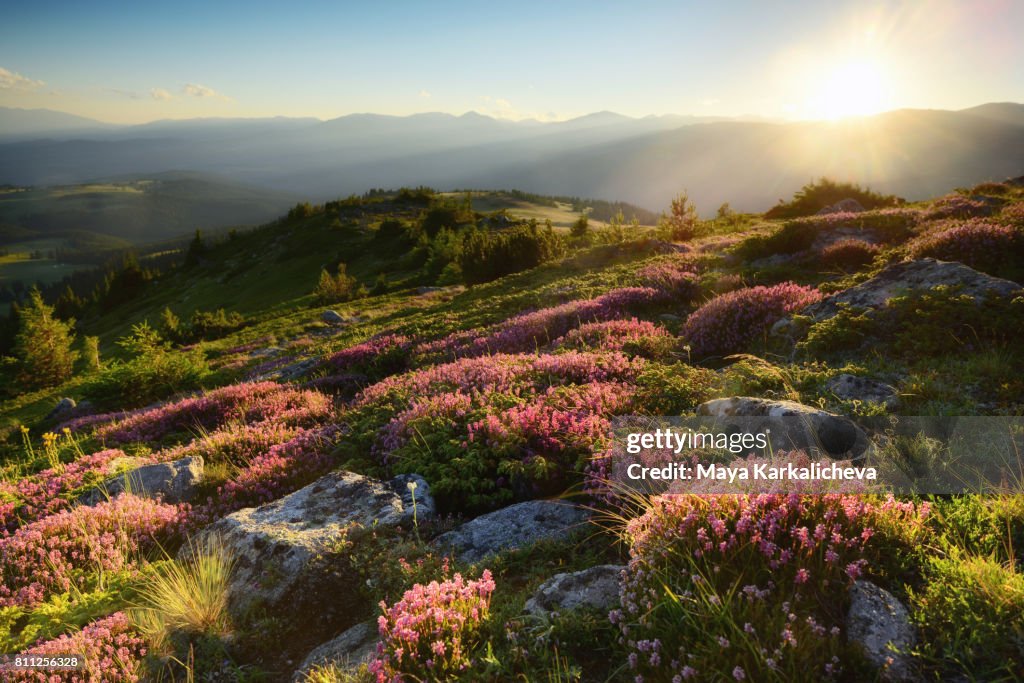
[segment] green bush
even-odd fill
[[[481,283],[534,267],[565,254],[567,249],[564,239],[552,231],[539,229],[535,222],[531,224],[498,231],[473,231],[464,241],[458,262],[466,282],[470,284]]]
[[[349,301],[365,295],[365,289],[358,285],[358,280],[346,274],[346,267],[345,263],[339,263],[336,271],[333,275],[327,269],[322,270],[318,284],[313,293],[320,304],[329,304]]]
[[[165,341],[146,322],[134,325],[130,335],[117,343],[131,355],[130,360],[113,362],[83,385],[83,393],[97,405],[113,407],[130,407],[142,405],[181,392],[197,388],[210,372],[202,349],[172,351],[169,343]]]
[[[78,352],[72,350],[74,320],[65,322],[53,317],[54,308],[45,304],[39,291],[34,289],[30,294],[28,304],[21,308],[19,314],[19,329],[15,338],[14,353],[19,365],[18,381],[26,388],[38,388],[60,384],[71,377]]]
[[[820,229],[812,223],[792,221],[785,224],[780,229],[769,235],[757,235],[748,238],[742,242],[733,251],[745,261],[750,261],[779,254],[792,254],[811,249]]]
[[[883,195],[849,182],[839,182],[826,178],[808,183],[795,193],[792,200],[787,202],[781,199],[777,205],[764,214],[767,219],[790,218],[813,215],[822,209],[844,199],[851,198],[857,201],[866,209],[896,206],[904,202],[901,198],[891,195]]]

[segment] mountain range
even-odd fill
[[[235,181],[323,200],[384,186],[429,185],[441,188],[513,188],[553,194],[619,199],[658,210],[684,188],[704,214],[726,201],[739,210],[762,211],[815,177],[826,176],[865,184],[876,190],[916,199],[943,193],[960,186],[1024,175],[1024,104],[992,103],[959,111],[906,109],[846,120],[786,122],[751,118],[692,117],[671,115],[634,118],[604,111],[561,122],[507,121],[472,112],[457,116],[435,112],[399,117],[358,113],[326,121],[312,118],[196,119],[116,126],[58,112],[0,108],[0,184],[41,185],[81,183],[105,177],[180,171],[214,173]]]

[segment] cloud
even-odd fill
[[[127,90],[115,88],[106,88],[106,91],[131,99],[136,100],[141,99],[141,95],[134,91]]]
[[[419,96],[423,98],[429,98],[433,95],[430,92],[422,88],[419,92]]]
[[[708,98],[701,100],[700,104],[707,107],[713,106],[719,104],[720,100],[716,98]]]
[[[183,86],[182,91],[185,95],[198,98],[208,98],[219,99],[230,102],[233,99],[216,91],[216,90],[200,84],[189,83]]]
[[[150,97],[155,100],[164,101],[173,99],[173,95],[165,89],[161,88],[151,88],[149,92]]]
[[[7,70],[6,68],[0,67],[0,89],[32,90],[43,86],[44,82],[25,77],[18,73]]]

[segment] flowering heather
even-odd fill
[[[73,654],[83,657],[87,668],[82,671],[6,671],[4,680],[47,683],[114,683],[135,682],[140,680],[141,661],[147,652],[145,642],[132,628],[129,618],[121,611],[86,625],[76,633],[62,635],[55,639],[35,645],[21,654],[39,656],[65,656]]]
[[[924,218],[929,220],[951,218],[958,218],[962,219],[987,216],[992,213],[992,208],[986,202],[959,194],[951,194],[934,201],[924,214]]]
[[[615,320],[585,324],[563,336],[555,344],[555,348],[598,349],[621,351],[628,347],[633,349],[657,346],[670,346],[676,338],[657,324],[632,318],[627,320]]]
[[[129,567],[136,555],[176,536],[182,532],[187,506],[170,505],[128,494],[123,495],[92,507],[84,506],[58,512],[22,527],[0,541],[0,575],[4,579],[0,591],[0,606],[20,605],[31,606],[43,600],[52,592],[67,592],[72,586],[85,587],[89,574],[99,571],[115,571]]]
[[[830,244],[820,251],[820,261],[827,266],[843,268],[858,268],[871,262],[880,250],[878,246],[858,239],[847,238],[839,240]]]
[[[1004,222],[1020,226],[1024,226],[1024,201],[1017,201],[1004,206],[1000,214],[1000,219]]]
[[[381,602],[382,616],[377,620],[380,639],[377,648],[377,657],[368,668],[379,683],[400,683],[407,680],[443,680],[467,672],[475,663],[473,655],[479,639],[479,628],[489,617],[490,598],[495,586],[490,571],[485,569],[480,579],[466,581],[458,572],[452,579],[416,585],[391,607]]]
[[[980,219],[972,219],[967,221],[941,224],[910,242],[907,249],[913,258],[932,257],[942,260],[961,262],[973,268],[993,274],[999,274],[1006,268],[1013,266],[1024,256],[1024,235],[1019,229]]]
[[[670,260],[661,260],[650,264],[640,269],[637,273],[641,283],[645,286],[653,288],[665,293],[675,301],[687,303],[695,299],[700,293],[700,288],[696,273],[698,269],[698,260],[694,258],[684,258],[678,257]]]
[[[13,483],[0,481],[0,501],[6,498],[7,502],[0,503],[0,532],[5,535],[21,525],[32,522],[58,511],[71,507],[74,501],[68,494],[89,485],[99,484],[109,476],[109,466],[113,460],[127,457],[122,450],[109,449],[82,457],[58,470],[49,468]],[[139,458],[138,462],[142,464],[149,462],[150,458]]]
[[[695,677],[701,680],[750,679],[800,680],[839,677],[842,613],[838,605],[820,600],[820,596],[838,593],[868,569],[864,551],[879,523],[921,527],[928,514],[928,504],[901,503],[891,499],[875,503],[863,497],[835,494],[809,496],[762,494],[710,496],[672,495],[653,498],[646,513],[628,523],[625,533],[630,543],[630,560],[620,588],[621,607],[610,614],[631,653],[627,662],[633,674],[656,680]]]
[[[201,525],[242,508],[254,506],[269,502],[295,491],[330,471],[334,464],[330,451],[340,432],[337,427],[330,426],[319,429],[304,429],[288,441],[271,446],[266,452],[257,455],[230,480],[218,488],[216,496],[193,509],[190,518],[192,523]]]
[[[116,422],[102,426],[96,430],[97,436],[119,443],[138,441],[156,441],[172,433],[198,429],[213,429],[228,422],[251,423],[272,420],[289,424],[306,424],[328,416],[331,408],[330,399],[321,394],[267,381],[265,382],[236,384],[172,403],[135,412]]]
[[[582,324],[616,318],[635,308],[647,306],[667,298],[665,292],[649,287],[626,287],[612,290],[596,298],[569,302],[556,306],[517,315],[486,330],[470,330],[458,332],[441,339],[420,344],[414,348],[415,353],[427,359],[473,357],[496,353],[522,353],[534,351]]]
[[[619,352],[599,353],[574,351],[555,355],[499,354],[478,358],[466,358],[440,365],[424,368],[388,378],[368,387],[357,396],[352,405],[357,408],[377,404],[389,404],[398,409],[407,405],[412,397],[443,392],[506,392],[516,390],[543,388],[548,386],[596,381],[630,381],[635,379],[644,365],[643,359],[632,359]]]
[[[333,373],[346,372],[367,372],[376,371],[375,374],[384,375],[391,374],[406,367],[408,351],[412,344],[408,337],[394,334],[385,334],[374,337],[367,341],[342,350],[330,356],[325,362]]]
[[[285,442],[295,437],[303,429],[281,423],[265,421],[252,425],[228,425],[210,433],[200,436],[185,444],[158,451],[151,456],[154,461],[166,462],[188,457],[201,456],[207,464],[224,462],[237,466],[244,466],[274,446]]]
[[[787,282],[769,287],[759,286],[738,290],[717,296],[696,310],[688,317],[681,334],[691,346],[692,353],[698,357],[744,352],[750,343],[767,332],[774,322],[819,300],[822,294],[814,288]]]

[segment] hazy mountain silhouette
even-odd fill
[[[434,112],[403,117],[358,113],[331,120],[285,118],[160,121],[138,126],[101,127],[59,130],[61,117],[42,117],[37,139],[26,139],[28,128],[17,110],[1,110],[0,183],[43,185],[75,183],[105,176],[155,173],[179,169],[220,174],[231,179],[323,200],[376,187],[426,184],[440,187],[517,188],[549,194],[567,194],[625,200],[653,208],[663,207],[679,191],[686,188],[704,213],[726,200],[744,210],[764,210],[814,177],[826,175],[913,198],[933,196],[957,187],[1024,174],[1024,104],[992,103],[960,111],[904,110],[836,122],[782,122],[678,116],[629,117],[603,111],[563,122],[507,121],[472,112],[459,116]]]

